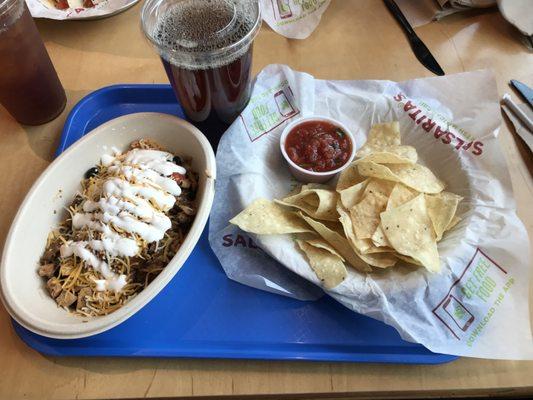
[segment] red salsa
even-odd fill
[[[347,133],[341,128],[329,122],[316,120],[318,121],[307,121],[297,125],[288,134],[285,141],[285,149],[289,157],[296,165],[307,170],[317,172],[325,172],[334,170],[339,168],[347,162],[352,152],[352,143]]]

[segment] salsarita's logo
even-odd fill
[[[246,235],[236,234],[227,234],[222,237],[222,246],[227,247],[239,247],[255,249],[261,250],[255,243],[252,238]]]
[[[476,156],[480,156],[483,152],[483,142],[475,139],[471,134],[449,121],[443,116],[432,111],[430,107],[424,102],[416,103],[409,99],[402,93],[398,93],[393,98],[408,116],[427,133],[431,135],[442,144],[451,146],[458,151],[466,151]]]

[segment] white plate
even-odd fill
[[[106,0],[92,8],[71,8],[63,10],[56,9],[50,0],[25,0],[32,16],[36,18],[45,18],[57,20],[65,20],[98,19],[108,17],[124,11],[128,9],[140,1],[141,0]],[[83,3],[78,0],[81,4]]]
[[[179,270],[195,246],[206,224],[213,201],[216,164],[211,146],[201,132],[189,123],[170,115],[155,113],[138,113],[117,118],[98,127],[71,146],[49,166],[35,183],[21,205],[9,232],[2,257],[0,273],[0,292],[5,307],[14,319],[29,330],[44,336],[63,339],[85,337],[105,331],[121,323],[138,311],[160,292]],[[183,244],[175,256],[152,283],[125,305],[108,316],[89,318],[77,317],[59,307],[47,292],[43,280],[37,273],[39,260],[44,250],[47,236],[51,229],[66,217],[64,209],[72,201],[85,172],[99,161],[102,154],[109,153],[112,145],[124,151],[132,141],[144,137],[152,138],[171,152],[193,158],[192,168],[199,174],[198,211],[193,224]]]

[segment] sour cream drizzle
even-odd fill
[[[172,154],[163,151],[134,149],[124,154],[117,152],[113,155],[102,155],[101,163],[113,175],[102,184],[102,195],[97,201],[85,200],[82,205],[83,212],[74,214],[72,220],[73,229],[86,229],[101,232],[101,240],[77,241],[70,241],[62,246],[60,250],[61,258],[75,255],[84,261],[95,270],[100,272],[105,279],[95,281],[97,291],[111,290],[117,292],[127,284],[126,276],[115,273],[98,253],[103,253],[111,257],[132,257],[140,253],[140,247],[130,234],[135,234],[148,243],[159,241],[171,226],[170,218],[164,213],[173,207],[177,196],[181,195],[181,188],[170,176],[175,173],[186,175],[186,169],[171,162]]]

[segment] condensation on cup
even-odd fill
[[[64,109],[66,102],[65,93],[34,22],[28,10],[24,0],[0,0],[0,102],[15,119],[22,124],[33,125],[43,124],[57,117]]]
[[[253,41],[261,26],[261,20],[258,0],[147,0],[142,9],[142,27],[145,34],[159,54],[166,72],[174,91],[188,118],[205,134],[215,149],[222,134],[241,112],[249,101],[251,89],[251,72]]]

